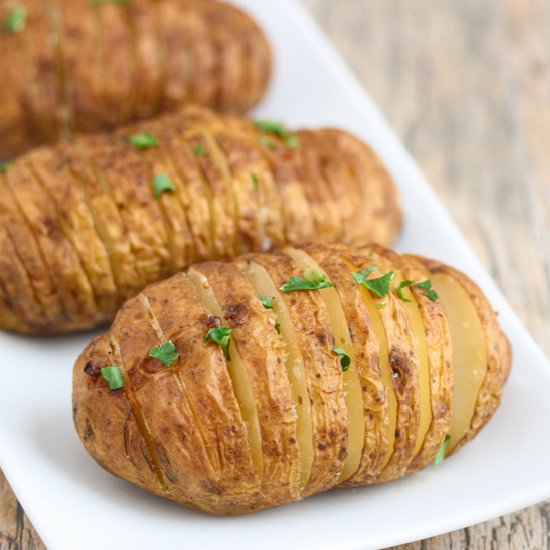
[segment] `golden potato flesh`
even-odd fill
[[[154,493],[212,514],[243,514],[294,501],[336,486],[358,486],[389,481],[426,467],[447,453],[453,452],[478,433],[497,408],[511,363],[511,349],[484,295],[466,275],[432,260],[400,255],[375,244],[353,250],[341,245],[306,244],[274,254],[250,254],[232,263],[205,262],[147,288],[124,305],[107,333],[95,339],[79,358],[74,368],[73,412],[76,429],[89,453],[108,471]],[[0,284],[0,301],[12,309]],[[0,249],[9,250],[9,240],[0,238]]]

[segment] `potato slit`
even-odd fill
[[[433,415],[431,404],[430,367],[426,339],[426,330],[416,298],[410,286],[401,288],[405,300],[400,300],[407,312],[412,332],[416,342],[419,361],[417,365],[418,372],[420,397],[419,416],[418,434],[413,452],[413,459],[418,455],[425,441],[426,436],[432,423]],[[393,282],[394,287],[398,287],[405,279],[396,262],[392,262],[391,258],[386,258],[383,250],[375,246],[376,252],[372,256],[372,260],[383,268],[385,272],[393,270],[396,276]]]
[[[328,312],[332,333],[335,339],[335,348],[342,348],[347,352],[350,358],[350,364],[346,371],[342,372],[344,395],[347,410],[348,422],[348,435],[347,456],[343,465],[340,477],[341,482],[348,480],[359,468],[364,445],[365,425],[363,398],[358,374],[355,354],[349,333],[349,327],[336,289],[334,287],[322,289],[318,292]],[[313,270],[317,271],[329,279],[328,275],[314,259],[302,249],[286,248],[282,251],[292,258],[303,271]]]
[[[297,414],[298,436],[298,445],[300,456],[300,482],[301,490],[304,491],[309,481],[314,460],[313,437],[313,425],[311,413],[311,404],[306,379],[304,363],[299,344],[295,335],[290,314],[283,298],[266,269],[258,263],[252,262],[241,262],[239,265],[259,295],[274,296],[273,305],[274,321],[279,324],[280,336],[285,345],[286,360],[285,365],[292,392],[293,402]]]
[[[110,335],[109,343],[114,359],[123,373],[125,385],[123,390],[129,401],[140,432],[145,442],[149,454],[153,463],[156,475],[163,492],[168,496],[171,494],[166,481],[165,475],[161,467],[156,446],[140,406],[134,395],[131,381],[126,372],[118,343],[114,337]]]
[[[253,460],[257,475],[262,479],[263,473],[263,458],[261,433],[257,411],[252,389],[246,368],[242,360],[233,339],[230,339],[229,352],[231,360],[226,359],[228,371],[230,376],[235,396],[239,406],[243,420],[247,428],[248,441],[252,451]],[[219,318],[223,327],[228,327],[228,323],[224,318],[223,312],[210,286],[207,278],[195,268],[191,268],[188,273],[189,280],[195,287],[203,305],[211,314]]]
[[[148,299],[144,294],[140,294],[139,298],[148,315],[149,320],[153,329],[159,338],[160,344],[169,341],[155,314]],[[201,423],[197,421],[197,412],[194,407],[192,400],[188,398],[188,405],[196,424],[196,428],[203,446],[205,448],[209,463],[212,468],[219,467],[212,451],[206,444],[206,438],[202,428]],[[189,396],[189,390],[179,372],[175,375],[175,379],[182,394]]]
[[[92,293],[94,303],[97,311],[101,310],[96,289],[92,281],[92,279],[88,264],[84,260],[75,242],[74,231],[71,231],[64,220],[64,213],[60,208],[54,197],[50,192],[33,163],[32,158],[30,158],[27,164],[36,181],[44,193],[49,199],[52,204],[57,215],[57,219],[60,227],[70,247],[73,251],[78,260],[82,272],[85,276]]]

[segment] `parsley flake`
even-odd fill
[[[287,292],[302,290],[319,290],[325,288],[333,287],[335,285],[326,278],[319,270],[313,269],[315,270],[307,270],[304,274],[304,278],[292,276],[289,279],[287,283],[280,287],[280,291]]]
[[[121,368],[116,365],[107,367],[101,368],[101,373],[102,377],[106,380],[111,391],[115,391],[123,388],[125,384],[123,374]]]
[[[232,329],[228,327],[216,327],[214,328],[210,328],[207,334],[204,339],[206,341],[212,341],[219,345],[222,349],[226,360],[231,361],[229,351],[230,337],[231,339]]]
[[[176,348],[172,341],[168,341],[164,343],[151,349],[148,356],[155,358],[159,360],[167,367],[169,367],[178,360],[180,356],[176,350]]]
[[[262,304],[265,309],[273,309],[273,301],[275,298],[274,296],[264,295],[259,295],[258,297]]]
[[[201,142],[199,142],[196,146],[194,150],[194,155],[197,157],[201,157],[205,156],[206,152],[206,150],[204,144]]]
[[[388,302],[379,302],[381,303],[377,303],[376,306],[377,309],[381,309],[385,307],[386,307],[387,303]]]
[[[361,270],[357,272],[353,272],[352,275],[357,283],[361,285],[368,276],[369,275],[374,272],[379,270],[381,268],[374,266],[364,269]]]
[[[20,32],[24,30],[26,26],[27,16],[27,11],[24,7],[19,7],[10,12],[7,16],[4,21],[4,31],[7,33],[16,33]]]
[[[389,294],[391,282],[396,276],[395,272],[391,271],[380,277],[372,279],[367,279],[368,273],[365,276],[362,271],[368,272],[370,269],[372,274],[374,268],[369,268],[353,274],[356,281],[365,287],[374,294],[382,298]]]
[[[153,183],[153,194],[156,199],[159,199],[163,192],[175,192],[176,190],[174,185],[172,181],[168,175],[164,173],[160,173],[155,176]]]
[[[451,437],[449,434],[447,434],[441,447],[434,461],[434,465],[438,466],[442,463],[445,458],[446,451]]]
[[[280,323],[275,323],[274,327],[278,334],[280,334]]]
[[[259,178],[256,173],[251,173],[251,177],[253,184],[255,193],[259,193],[260,189],[260,182]]]
[[[340,356],[340,362],[342,371],[345,372],[349,369],[351,362],[351,357],[346,351],[344,348],[339,347],[337,348],[333,348],[332,351],[336,354]]]
[[[13,161],[3,161],[5,162],[0,162],[0,173],[6,173],[9,168],[12,165]]]
[[[256,128],[267,134],[271,134],[276,136],[284,140],[285,144],[288,148],[296,148],[300,142],[298,137],[290,133],[283,123],[270,120],[266,120],[264,121],[256,121]]]
[[[147,132],[139,134],[134,134],[129,136],[129,140],[136,149],[140,149],[142,150],[157,146],[159,145],[159,141],[157,137],[150,133]]]
[[[437,293],[432,287],[432,281],[430,280],[426,280],[422,282],[420,282],[415,284],[415,286],[426,290],[425,295],[431,300],[435,302],[437,302],[439,297]]]
[[[413,281],[409,280],[403,280],[396,288],[396,293],[400,299],[404,302],[411,302],[411,300],[406,298],[405,297],[403,293],[402,289],[410,286],[414,284]]]

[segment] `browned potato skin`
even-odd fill
[[[0,160],[14,157],[36,145],[70,137],[74,131],[94,131],[111,128],[130,121],[178,109],[184,104],[197,103],[234,112],[246,112],[261,100],[268,86],[272,65],[270,47],[262,31],[250,17],[234,7],[216,0],[135,0],[129,3],[93,2],[86,0],[58,0],[51,2],[28,0],[23,3],[27,11],[26,26],[21,32],[0,32],[0,65],[3,71],[3,84],[0,90]],[[0,3],[0,21],[2,25],[17,3],[4,0]]]
[[[31,281],[34,292],[18,292],[18,300],[36,300],[44,309],[26,303],[16,318],[0,304],[0,327],[30,333],[54,333],[87,329],[111,321],[117,308],[148,285],[201,260],[230,259],[249,252],[265,252],[277,246],[309,241],[338,242],[341,238],[356,245],[370,235],[383,245],[390,245],[400,228],[401,214],[395,189],[368,146],[341,130],[306,132],[296,148],[287,147],[283,139],[261,131],[249,120],[215,113],[203,107],[190,106],[177,113],[120,128],[111,133],[82,135],[72,142],[40,147],[20,157],[0,177],[0,189],[7,189],[0,197],[0,227],[10,234],[27,274],[23,280],[5,282],[9,288]],[[130,136],[147,132],[154,134],[161,145],[140,151],[130,143]],[[175,190],[153,196],[153,181],[160,172],[169,176]],[[346,197],[336,209],[332,199],[338,195]],[[348,207],[353,219],[338,211]],[[383,202],[386,218],[379,213]]]
[[[254,289],[240,273],[239,263],[208,262],[194,267],[207,276],[248,370],[262,434],[264,478],[260,479],[252,463],[250,443],[221,348],[203,339],[213,322],[184,272],[149,287],[125,304],[108,333],[94,340],[75,363],[73,378],[73,410],[76,429],[89,453],[107,470],[152,492],[212,514],[229,515],[248,513],[299,499],[338,485],[338,474],[345,458],[348,416],[342,393],[343,377],[340,367],[334,369],[326,309],[315,290],[282,293],[303,355],[308,390],[312,405],[314,459],[309,483],[300,490],[297,477],[296,418],[292,410],[287,373],[277,359],[285,354],[269,313],[263,310]],[[471,429],[461,444],[475,436],[498,407],[503,385],[510,370],[511,350],[485,297],[474,283],[464,275],[435,261],[398,255],[377,245],[355,249],[317,244],[303,246],[330,276],[340,297],[348,324],[362,382],[373,386],[364,392],[366,427],[364,456],[357,472],[344,485],[365,485],[395,479],[432,463],[445,432],[452,400],[453,365],[443,307],[422,304],[423,292],[415,293],[426,329],[428,352],[434,358],[431,385],[434,419],[418,455],[413,458],[418,377],[408,373],[395,386],[398,409],[396,429],[407,435],[397,438],[388,466],[381,468],[387,451],[387,400],[376,355],[378,341],[373,337],[370,316],[349,270],[349,261],[361,267],[383,258],[389,266],[417,279],[427,271],[446,270],[467,289],[479,312],[489,353],[489,370],[480,391]],[[291,275],[300,275],[290,258],[281,254],[251,254],[242,259],[260,263],[279,287]],[[408,321],[394,304],[383,322],[391,345],[400,336],[407,340]],[[89,368],[121,364],[127,385],[121,390],[110,391],[105,380]],[[152,346],[169,340],[175,344],[180,359],[168,368],[148,355]],[[414,349],[407,361],[412,364],[419,362]],[[398,301],[394,288],[387,297]],[[282,483],[274,483],[278,471]],[[5,299],[0,284],[0,303]]]

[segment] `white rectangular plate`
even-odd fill
[[[428,537],[489,519],[550,497],[550,398],[550,365],[505,301],[429,187],[425,179],[380,114],[299,4],[292,0],[241,0],[237,1],[264,25],[274,46],[277,62],[276,75],[271,92],[256,115],[281,119],[294,126],[339,126],[354,132],[372,144],[385,161],[401,191],[406,212],[405,229],[398,248],[442,259],[466,272],[485,289],[513,343],[516,361],[499,412],[478,438],[440,466],[383,486],[351,490],[334,490],[298,503],[244,517],[215,518],[194,512],[148,494],[106,473],[87,455],[74,432],[71,415],[71,366],[90,339],[90,334],[41,340],[0,333],[0,465],[45,544],[53,550],[186,548],[206,550],[217,548],[245,550],[292,549],[357,549],[378,548]]]

